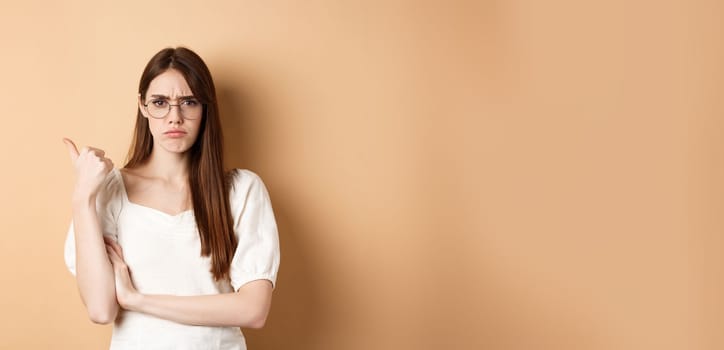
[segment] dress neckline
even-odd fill
[[[193,214],[193,209],[188,209],[184,211],[180,212],[176,214],[171,214],[161,210],[148,206],[135,203],[131,201],[128,196],[127,190],[123,176],[120,168],[114,168],[113,171],[117,172],[118,178],[121,185],[122,192],[122,196],[125,202],[132,206],[152,212],[156,213],[169,218],[177,218],[189,214]]]

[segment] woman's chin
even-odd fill
[[[176,140],[167,140],[159,147],[169,153],[173,153],[182,154],[189,150],[192,145],[184,141]]]

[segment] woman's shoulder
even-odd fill
[[[113,168],[106,176],[103,183],[103,188],[108,192],[117,192],[121,190],[123,186],[123,182],[121,173],[119,168]]]
[[[113,168],[106,176],[102,184],[98,193],[98,201],[102,203],[109,203],[119,201],[122,195],[124,189],[123,184],[122,176],[118,168]]]
[[[248,169],[235,168],[229,171],[227,175],[229,180],[230,186],[230,190],[232,193],[247,190],[252,187],[256,185],[263,184],[260,176],[254,172]]]
[[[268,192],[264,183],[258,174],[248,169],[233,169],[228,173],[230,185],[229,191],[232,208],[242,204],[242,206],[250,199],[257,201],[268,197]]]

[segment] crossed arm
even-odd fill
[[[264,326],[271,302],[272,287],[268,280],[258,280],[247,283],[235,293],[231,293],[212,295],[190,296],[150,295],[137,294],[120,305],[125,309],[141,312],[165,319],[189,325],[218,326],[229,326],[258,329]]]
[[[76,269],[77,281],[82,300],[86,306],[90,318],[94,323],[107,324],[114,321],[120,308],[144,313],[175,322],[192,325],[211,326],[231,326],[247,328],[260,328],[264,325],[270,308],[272,296],[272,283],[267,280],[256,280],[245,284],[234,293],[194,296],[148,295],[140,294],[132,284],[129,270],[123,258],[122,249],[117,243],[102,235],[95,207],[95,200],[79,201],[75,203],[74,218],[76,242]]]
[[[264,326],[271,305],[272,289],[271,281],[263,279],[252,281],[241,286],[237,292],[221,294],[192,296],[148,295],[139,293],[132,284],[128,267],[123,258],[122,248],[110,238],[105,237],[106,250],[114,271],[116,297],[120,306],[125,309],[144,313],[175,322],[192,325],[209,326],[222,326],[252,328],[260,328]]]

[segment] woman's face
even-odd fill
[[[202,120],[203,108],[200,104],[193,108],[197,100],[193,99],[193,94],[185,79],[181,73],[174,69],[169,69],[152,79],[143,101],[139,99],[139,107],[144,117],[148,119],[150,131],[153,137],[154,151],[163,150],[173,153],[182,153],[191,148],[197,138]],[[160,119],[158,111],[168,107],[169,104],[173,105],[165,116]],[[155,106],[156,110],[155,117],[148,112]],[[143,104],[144,100],[148,105],[148,110]]]

